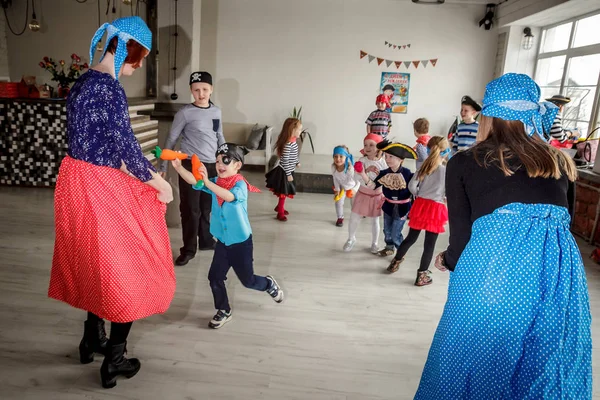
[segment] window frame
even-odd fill
[[[539,61],[543,59],[559,56],[565,56],[565,61],[559,89],[559,94],[564,91],[566,82],[569,72],[569,68],[570,60],[573,58],[597,54],[600,54],[600,43],[593,44],[574,48],[575,35],[579,21],[593,16],[600,15],[598,10],[593,12],[542,27],[541,31],[540,38],[544,38],[545,32],[548,30],[561,25],[572,23],[568,45],[566,49],[551,52],[541,53],[543,44],[541,39],[538,44],[537,55],[535,61],[533,76],[536,77],[538,70]],[[588,124],[588,134],[593,130],[600,126],[600,74],[599,72],[595,95],[593,102],[589,121],[578,121]],[[583,86],[588,87],[591,85],[584,85]]]

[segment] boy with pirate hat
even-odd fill
[[[227,294],[225,283],[229,269],[232,268],[244,286],[248,288],[268,293],[276,303],[281,303],[284,298],[284,293],[274,278],[268,275],[266,277],[255,275],[253,268],[253,251],[252,232],[248,217],[247,205],[248,192],[261,192],[257,188],[249,184],[239,172],[244,162],[244,157],[248,150],[233,143],[225,143],[216,150],[216,164],[217,178],[205,179],[203,188],[197,189],[198,182],[192,173],[183,167],[180,160],[175,160],[171,163],[183,180],[192,186],[193,190],[200,190],[212,196],[212,206],[210,224],[210,233],[217,239],[213,259],[208,276],[217,312],[209,324],[209,328],[218,329],[231,320],[232,313]],[[202,176],[206,177],[208,173],[207,168],[201,164],[199,171]]]
[[[563,143],[569,139],[575,139],[579,136],[577,131],[572,131],[568,129],[564,129],[562,123],[562,119],[564,108],[566,104],[570,103],[571,99],[568,97],[560,95],[554,95],[550,98],[548,98],[545,100],[555,105],[559,108],[559,112],[556,115],[551,127],[550,132],[544,132],[550,135],[552,139],[557,141]]]
[[[400,245],[403,240],[402,230],[411,206],[411,193],[408,188],[408,184],[413,176],[413,172],[402,166],[404,159],[416,159],[417,155],[411,147],[400,143],[385,140],[377,144],[377,148],[385,153],[385,158],[388,168],[381,171],[374,180],[370,180],[364,171],[360,173],[366,185],[372,189],[382,187],[384,198],[382,209],[384,216],[384,235],[386,247],[378,253],[381,256],[386,256],[393,255]]]
[[[209,178],[216,176],[215,161],[215,155],[217,148],[225,142],[223,134],[221,110],[209,100],[213,90],[211,73],[199,71],[190,75],[189,83],[194,102],[185,106],[178,111],[174,118],[168,138],[163,149],[173,149],[181,136],[180,151],[189,155],[197,155],[207,168]],[[180,254],[174,263],[179,266],[186,265],[195,255],[197,250],[212,250],[216,246],[210,231],[211,196],[206,193],[194,190],[180,177],[179,181],[180,205],[183,245],[180,249]],[[191,160],[183,160],[183,168],[191,171]],[[160,170],[163,177],[167,170],[167,161],[163,161]]]
[[[466,95],[461,98],[461,112],[460,110],[461,121],[457,126],[456,131],[451,139],[453,150],[454,152],[466,150],[473,146],[475,144],[478,131],[478,123],[475,119],[481,110],[481,106],[469,96]]]

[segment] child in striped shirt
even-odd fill
[[[299,156],[298,145],[296,141],[302,131],[302,125],[301,121],[295,118],[288,118],[284,123],[282,130],[275,145],[276,152],[279,158],[278,162],[274,168],[266,174],[266,185],[278,198],[278,204],[275,210],[277,214],[277,219],[281,221],[287,221],[288,212],[284,208],[286,198],[293,198],[296,192],[293,173],[299,162]]]
[[[381,94],[377,96],[376,101],[377,110],[373,111],[369,116],[365,122],[367,126],[366,129],[368,134],[376,134],[386,138],[388,135],[392,125],[391,119],[391,115],[386,110],[389,104],[389,99],[385,94]]]
[[[481,110],[481,106],[470,97],[468,96],[463,96],[461,103],[461,112],[460,112],[462,121],[458,126],[455,134],[452,139],[452,143],[453,151],[456,152],[466,150],[473,146],[475,144],[478,130],[478,122],[474,119]]]

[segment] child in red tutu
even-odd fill
[[[408,188],[416,198],[410,211],[409,225],[410,229],[409,234],[401,244],[394,258],[386,270],[390,273],[396,272],[405,255],[418,238],[422,230],[426,230],[424,248],[416,278],[415,286],[424,286],[432,283],[431,273],[428,269],[432,259],[436,242],[439,234],[444,232],[444,226],[448,219],[448,213],[445,201],[445,187],[446,161],[451,152],[449,141],[445,138],[437,136],[430,139],[427,146],[429,155],[419,170],[410,181]]]

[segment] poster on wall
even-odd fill
[[[409,96],[410,77],[410,73],[386,72],[382,72],[380,88],[381,93],[387,95],[390,99],[391,107],[387,109],[388,112],[393,113],[407,113],[408,100]]]

